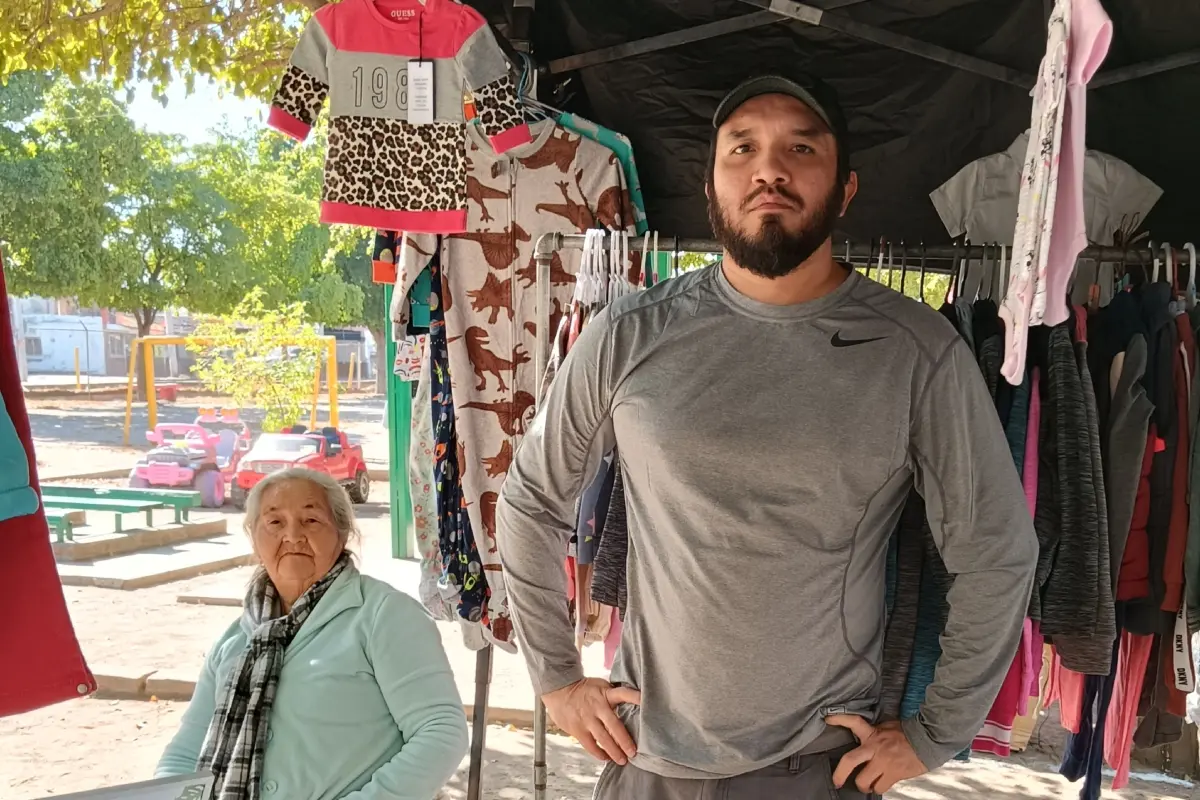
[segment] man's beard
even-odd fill
[[[798,232],[791,232],[785,228],[779,216],[774,214],[764,215],[759,231],[752,235],[743,232],[732,225],[710,184],[708,209],[710,222],[714,235],[737,265],[757,275],[772,279],[782,277],[792,272],[812,256],[831,235],[844,198],[844,186],[836,180],[834,185],[821,204],[814,208]],[[803,210],[803,201],[787,190],[772,189],[772,191],[790,201]],[[742,211],[765,190],[760,189],[741,202]]]

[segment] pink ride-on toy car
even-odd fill
[[[249,427],[242,421],[237,409],[202,408],[194,422],[219,438],[216,448],[217,464],[226,483],[226,497],[242,457],[251,449],[251,435]]]
[[[221,438],[197,424],[160,424],[147,433],[147,439],[157,446],[139,460],[130,473],[128,485],[132,488],[188,488],[200,492],[202,506],[216,509],[223,505],[225,497],[225,480],[219,465],[217,453]]]

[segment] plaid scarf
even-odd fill
[[[343,553],[324,577],[312,586],[297,600],[288,614],[279,617],[280,605],[277,592],[264,569],[258,569],[251,581],[244,603],[243,619],[252,632],[246,649],[231,673],[223,697],[219,699],[198,764],[198,769],[210,768],[215,776],[211,800],[255,800],[259,798],[268,725],[286,649],[326,592],[343,570],[355,570],[348,553]]]

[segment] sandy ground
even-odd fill
[[[155,763],[177,726],[186,704],[82,699],[0,721],[0,795],[7,800],[33,800],[59,794],[144,779],[152,774]],[[992,800],[1054,800],[1077,797],[1078,790],[1050,772],[1048,766],[978,759],[967,765],[955,765],[896,789],[887,796],[899,800],[964,800],[983,797]],[[490,800],[518,800],[531,797],[532,735],[528,732],[492,726],[488,729],[483,778],[484,797]],[[588,800],[600,767],[567,738],[553,735],[547,741],[548,800]],[[1120,792],[1105,792],[1105,799],[1152,800],[1190,797],[1188,788],[1176,785],[1140,783]],[[459,772],[437,800],[462,800],[466,795],[468,763],[465,758]]]
[[[187,704],[83,699],[0,720],[0,800],[32,799],[147,778]],[[196,675],[209,644],[238,616],[237,608],[180,604],[175,599],[182,594],[239,595],[250,570],[245,568],[133,592],[66,586],[64,592],[86,658],[94,671],[121,674],[159,670],[186,678]],[[43,475],[127,466],[137,451],[120,447],[123,405],[113,400],[83,404],[60,400],[34,400],[30,408]],[[1035,754],[1005,762],[978,758],[968,765],[954,765],[891,793],[889,797],[916,800],[1075,798],[1079,792],[1054,774],[1045,756]],[[529,732],[493,727],[488,730],[483,796],[499,800],[530,797],[532,738]],[[376,502],[359,509],[364,536],[361,552],[364,571],[415,593],[416,563],[390,559],[387,505]],[[585,800],[600,768],[568,739],[553,736],[548,743],[550,774],[549,800]],[[496,653],[492,689],[493,706],[530,709],[533,696],[519,657]],[[346,429],[386,463],[386,439],[381,425],[382,399],[346,402],[343,413]],[[465,648],[454,623],[438,623],[463,697],[471,697],[476,655]],[[1191,797],[1189,788],[1178,784],[1137,782],[1131,788],[1104,797],[1143,800]],[[466,762],[455,779],[443,792],[443,800],[465,798]],[[186,421],[195,415],[195,406],[163,406],[163,419]],[[597,647],[587,651],[586,664],[589,674],[603,674]],[[228,508],[230,531],[240,529],[241,516]],[[135,432],[146,425],[135,418]]]

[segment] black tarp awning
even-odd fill
[[[1029,90],[825,29],[794,22],[781,22],[570,72],[575,93],[566,106],[628,136],[633,142],[652,226],[667,234],[708,237],[702,182],[711,114],[723,93],[751,74],[803,70],[820,76],[838,90],[849,121],[853,164],[860,174],[860,190],[839,234],[861,239],[884,234],[893,239],[944,241],[948,238],[927,195],[969,161],[1007,148],[1029,124]],[[1143,226],[1158,239],[1180,243],[1200,235],[1200,64],[1089,91],[1087,146],[1124,159],[1163,188],[1165,194]],[[833,13],[1034,75],[1045,48],[1044,0],[858,0],[811,0],[818,7],[842,6]],[[740,0],[537,0],[531,31],[532,49],[539,63],[755,12],[756,8]],[[1114,23],[1114,40],[1102,72],[1200,48],[1200,3],[1177,0],[1102,0]]]

